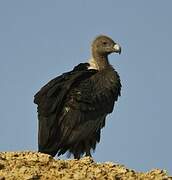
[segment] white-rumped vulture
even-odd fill
[[[67,152],[74,155],[74,158],[79,159],[82,155],[91,156],[91,150],[95,150],[97,144],[100,140],[101,129],[105,126],[105,120],[107,115],[113,111],[114,104],[120,94],[121,87],[120,78],[118,74],[113,67],[109,64],[108,55],[115,52],[117,53],[121,53],[121,47],[109,37],[100,34],[93,42],[91,47],[92,53],[91,59],[86,63],[81,63],[75,67],[72,71],[63,74],[53,79],[40,89],[40,90],[34,97],[34,103],[38,105],[38,113],[39,125],[38,140],[39,152],[46,153],[54,156],[58,153],[58,156]]]

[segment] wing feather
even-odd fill
[[[103,84],[97,84],[100,82],[102,83],[102,79],[99,79],[103,76],[97,73],[93,76],[86,80],[81,82],[77,86],[75,85],[70,91],[66,98],[64,105],[67,109],[61,113],[65,115],[62,122],[63,130],[62,128],[63,139],[61,139],[61,145],[60,149],[69,145],[68,147],[69,151],[73,153],[77,152],[78,154],[82,154],[83,150],[82,142],[86,139],[88,140],[87,144],[89,144],[90,149],[95,149],[96,143],[100,141],[100,129],[104,127],[105,123],[105,118],[108,113],[112,112],[115,102],[120,94],[121,85],[119,80],[119,84],[115,82],[113,85],[107,85],[109,82],[109,78],[103,80]],[[65,151],[60,151],[63,152]]]
[[[39,151],[47,153],[49,153],[51,150],[53,155],[55,147],[56,149],[58,145],[62,136],[60,126],[61,126],[61,122],[64,120],[65,114],[61,113],[63,109],[64,101],[65,98],[73,84],[79,83],[80,80],[87,78],[92,75],[96,73],[96,71],[95,70],[87,71],[85,67],[84,69],[84,64],[79,64],[81,65],[76,66],[73,71],[64,74],[60,76],[55,78],[48,83],[43,87],[40,90],[34,97],[34,103],[38,105],[38,112],[39,126],[38,141],[39,147]],[[64,134],[67,130],[69,133],[69,130],[64,129]]]
[[[107,114],[112,112],[114,104],[120,94],[121,85],[118,74],[114,71],[110,73],[104,72],[100,72],[104,74],[100,74],[97,70],[89,69],[91,70],[86,69],[88,64],[81,64],[76,66],[73,71],[64,74],[52,80],[41,89],[35,96],[34,102],[38,105],[39,131],[39,151],[54,155],[58,152],[58,155],[65,153],[67,151],[72,152],[77,159],[85,152],[90,155],[90,149],[95,149],[96,145],[100,140],[100,131],[105,125],[105,119]]]

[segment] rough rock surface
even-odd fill
[[[113,179],[120,180],[155,180],[172,180],[172,177],[169,177],[165,171],[157,169],[151,171],[146,173],[135,172],[135,171],[128,169],[121,165],[110,163],[112,162],[102,163],[98,163],[94,162],[92,158],[86,157],[79,160],[55,160],[50,156],[45,154],[34,152],[0,152],[0,180],[50,180],[54,180],[58,179],[67,180],[73,179],[80,180],[115,180]]]

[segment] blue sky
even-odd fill
[[[172,117],[171,103],[172,101],[172,85],[171,81],[172,75],[172,49],[172,25],[171,21],[172,17],[172,1],[149,0],[141,1],[136,0],[126,1],[106,0],[108,1],[92,0],[77,0],[73,1],[61,0],[53,0],[49,1],[41,0],[34,1],[10,0],[1,0],[0,5],[0,96],[0,113],[1,117],[0,134],[0,151],[33,150],[37,150],[37,120],[36,105],[33,104],[33,95],[48,81],[66,71],[71,70],[77,63],[84,62],[90,57],[90,43],[98,34],[104,34],[111,37],[121,45],[123,50],[121,55],[111,55],[109,58],[111,63],[120,74],[123,87],[122,94],[112,114],[107,117],[106,126],[103,130],[101,141],[94,154],[95,160],[99,162],[107,161],[111,161],[123,164],[130,168],[140,171],[146,171],[155,168],[167,169],[172,175],[172,161],[171,157],[172,147],[171,137]]]

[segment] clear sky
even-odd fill
[[[155,168],[167,169],[172,175],[172,133],[171,129],[172,125],[172,48],[172,0],[143,0],[145,1],[133,0],[128,1],[120,0],[77,0],[73,1],[61,0],[31,0],[27,1],[19,0],[0,0],[0,117],[0,151],[32,150],[37,151],[37,120],[36,105],[33,104],[33,96],[47,81],[59,75],[63,72],[71,70],[75,65],[81,62],[85,62],[90,56],[90,43],[98,34],[105,34],[110,36],[122,46],[122,53],[120,56],[114,54],[110,56],[110,62],[120,74],[123,86],[122,91],[122,95],[117,104],[113,113],[107,117],[106,126],[103,130],[101,141],[94,154],[95,160],[99,162],[107,161],[111,161],[123,164],[130,168],[140,171],[146,171]]]

